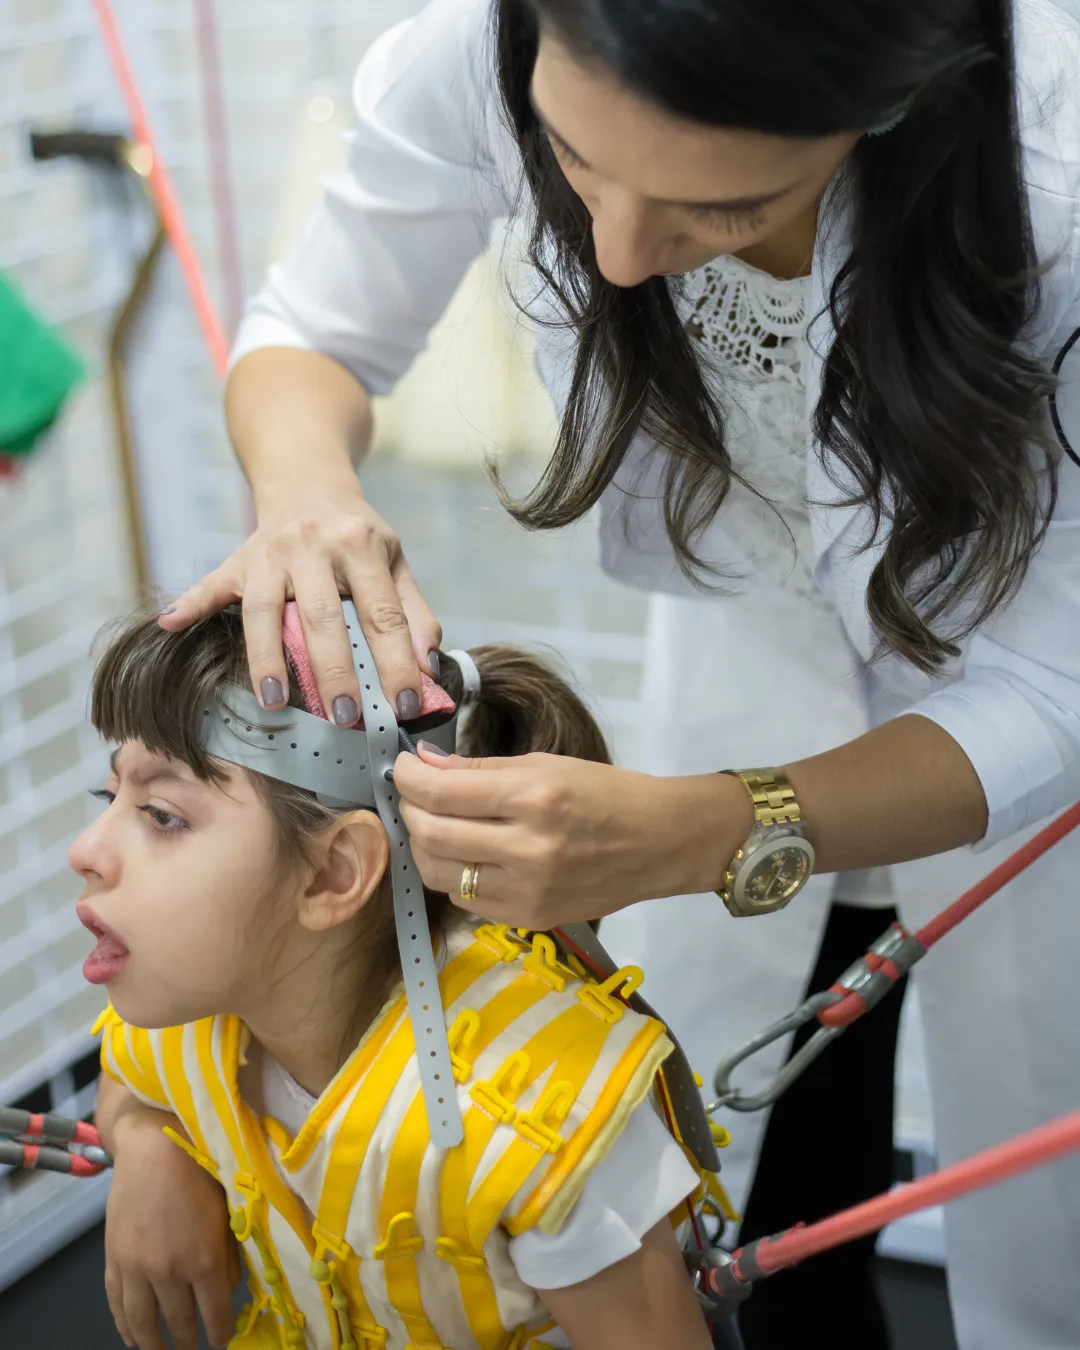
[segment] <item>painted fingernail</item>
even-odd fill
[[[438,757],[449,757],[449,753],[433,743],[422,740],[417,743],[418,750],[422,749]]]
[[[285,701],[283,686],[277,678],[266,677],[261,681],[261,694],[264,707],[269,708],[277,706]]]
[[[350,696],[338,696],[333,703],[333,712],[334,722],[339,726],[348,727],[353,725],[358,721],[359,715],[356,701]]]
[[[413,690],[405,690],[400,693],[397,700],[397,716],[399,721],[407,722],[418,717],[420,713],[420,700],[418,694]]]
[[[171,615],[177,612],[177,605],[171,605],[159,611],[159,617],[163,617]]]
[[[438,681],[440,677],[440,660],[438,651],[433,649],[428,653],[429,668],[434,679]]]

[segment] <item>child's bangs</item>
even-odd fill
[[[108,742],[140,741],[150,750],[186,764],[202,781],[221,779],[221,768],[206,753],[201,744],[202,712],[223,685],[232,682],[247,686],[241,614],[237,608],[204,619],[183,633],[168,633],[158,625],[155,614],[140,617],[108,635],[108,644],[96,669],[91,690],[91,722]]]

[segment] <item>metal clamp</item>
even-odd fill
[[[772,1106],[846,1028],[880,1002],[926,953],[926,947],[899,924],[894,924],[869,948],[866,955],[851,965],[829,990],[806,999],[797,1009],[759,1033],[719,1065],[714,1076],[715,1099],[706,1109],[710,1114],[722,1107],[749,1114]],[[759,1094],[748,1095],[731,1086],[731,1075],[744,1061],[813,1020],[819,1020],[823,1025]]]
[[[842,1034],[844,1027],[823,1027],[789,1061],[766,1089],[756,1095],[747,1095],[731,1085],[731,1074],[743,1063],[767,1047],[817,1018],[822,1011],[842,1001],[843,996],[831,990],[811,997],[791,1013],[775,1022],[745,1044],[717,1067],[713,1083],[716,1099],[705,1108],[709,1115],[722,1107],[745,1113],[752,1113],[770,1107],[825,1050],[830,1042]]]

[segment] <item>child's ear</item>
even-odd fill
[[[353,918],[378,890],[385,874],[389,858],[389,841],[382,823],[373,812],[358,811],[340,819],[319,840],[320,861],[299,902],[298,917],[302,926],[312,931],[327,931]]]

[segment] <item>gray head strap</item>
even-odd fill
[[[464,1134],[451,1060],[422,881],[413,858],[391,770],[399,752],[398,724],[390,701],[384,694],[353,601],[342,602],[360,689],[364,730],[342,730],[313,715],[290,708],[274,715],[263,710],[248,691],[231,688],[215,709],[205,710],[203,743],[208,752],[227,761],[317,793],[327,805],[367,806],[377,811],[390,840],[390,870],[401,965],[432,1142],[436,1148],[451,1148],[462,1141]]]
[[[204,710],[202,743],[207,752],[230,763],[317,794],[319,801],[328,806],[376,808],[367,738],[365,734],[339,728],[320,717],[290,707],[274,712],[264,710],[249,690],[231,684],[223,689],[214,708]]]

